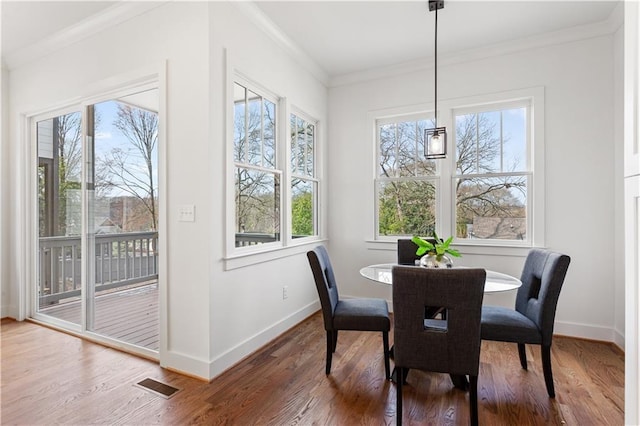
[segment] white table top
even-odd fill
[[[485,293],[493,293],[513,290],[519,288],[522,284],[519,279],[509,275],[493,271],[486,270]],[[392,267],[398,264],[377,264],[364,267],[360,270],[360,274],[366,278],[384,284],[392,285]]]

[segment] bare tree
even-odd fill
[[[117,116],[113,124],[126,138],[132,144],[132,149],[126,151],[120,148],[114,148],[103,162],[103,170],[99,173],[105,177],[101,180],[106,188],[118,188],[138,200],[148,215],[153,230],[157,230],[157,191],[154,179],[154,155],[158,138],[158,118],[157,113],[123,104],[118,104]]]

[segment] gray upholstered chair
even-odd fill
[[[469,375],[470,405],[470,416],[472,425],[478,423],[477,395],[477,380],[479,367],[480,345],[480,321],[486,274],[484,269],[467,268],[453,269],[429,269],[420,267],[396,266],[393,270],[394,356],[397,378],[397,424],[402,424],[402,388],[407,369],[416,369],[451,374],[457,376]],[[441,306],[447,310],[447,320],[424,319],[424,309],[429,306]]]
[[[407,265],[414,266],[416,261],[422,257],[416,254],[418,247],[411,239],[398,239],[397,244],[397,263],[400,265]],[[445,311],[440,307],[431,307],[429,308],[425,308],[425,318],[434,318],[438,315],[442,315],[444,319]],[[425,238],[425,240],[435,245],[436,241],[434,238]]]
[[[326,365],[326,375],[330,374],[333,353],[336,349],[339,330],[374,331],[382,332],[385,370],[386,378],[390,378],[389,348],[388,337],[390,329],[390,321],[387,303],[384,299],[357,298],[340,300],[337,284],[328,254],[324,246],[318,246],[307,254],[321,303],[327,340]]]
[[[420,259],[422,257],[416,254],[418,247],[411,239],[406,238],[402,238],[397,240],[397,263],[401,265],[415,265],[415,261]],[[437,241],[433,238],[425,238],[425,240],[430,242],[433,244]]]
[[[517,343],[521,367],[526,370],[527,366],[525,344],[532,344],[541,345],[541,357],[546,387],[550,397],[555,397],[555,393],[551,365],[551,348],[556,308],[559,296],[570,261],[569,256],[547,250],[533,249],[528,254],[521,277],[522,285],[518,290],[515,305],[515,310],[507,308],[494,306],[483,306],[481,327],[482,339]]]

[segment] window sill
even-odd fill
[[[257,264],[300,254],[309,251],[310,247],[326,241],[325,238],[306,238],[301,241],[294,241],[289,245],[284,247],[282,246],[273,247],[258,251],[238,252],[228,256],[223,259],[224,265],[224,270],[231,270],[251,266]]]
[[[533,247],[528,245],[503,243],[499,245],[494,243],[490,244],[486,243],[484,244],[464,242],[462,243],[455,243],[451,246],[458,250],[461,254],[466,255],[502,256],[525,257]],[[391,251],[396,252],[397,248],[397,244],[396,240],[365,240],[367,250],[374,250]]]

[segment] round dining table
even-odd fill
[[[513,290],[518,288],[523,284],[518,278],[502,273],[490,270],[486,270],[485,293],[495,293]],[[370,280],[388,285],[392,285],[392,266],[401,266],[393,263],[386,264],[377,264],[364,267],[360,270],[360,274],[364,277]]]

